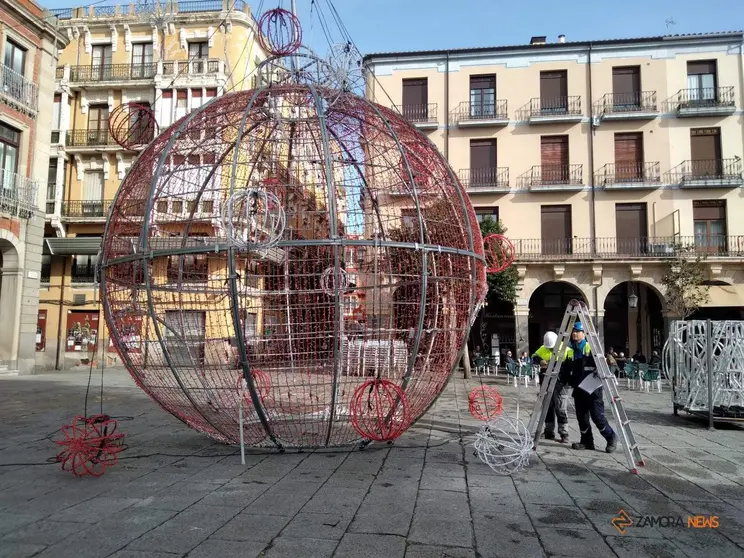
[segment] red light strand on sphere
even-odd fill
[[[512,243],[506,236],[499,234],[492,234],[484,237],[484,249],[486,260],[486,269],[488,273],[497,273],[505,270],[512,264],[515,258],[515,249]]]
[[[293,54],[300,48],[302,41],[302,32],[299,20],[295,15],[288,11],[280,8],[275,8],[264,13],[259,20],[259,43],[265,51],[276,56],[285,56]]]
[[[75,416],[71,423],[63,426],[61,430],[64,438],[55,442],[63,448],[57,455],[56,460],[61,463],[62,470],[71,472],[76,476],[101,476],[107,467],[115,465],[118,460],[117,454],[124,449],[123,440],[126,434],[116,433],[117,421],[105,415],[97,415],[90,417]]]
[[[409,419],[408,406],[404,392],[399,386],[388,380],[381,379],[367,380],[356,389],[352,398],[350,409],[352,426],[362,436],[367,439],[380,442],[393,440],[400,436],[408,427]]]
[[[489,386],[482,386],[472,389],[468,397],[469,403],[468,408],[472,416],[480,420],[488,421],[502,414],[503,410],[503,406],[502,397],[496,388]]]
[[[271,388],[271,384],[270,377],[264,372],[258,369],[253,369],[251,372],[256,390],[261,401],[264,401],[269,395]],[[253,404],[248,386],[243,387],[244,377],[242,371],[238,377],[237,383],[238,391],[244,393],[244,402],[249,405]]]

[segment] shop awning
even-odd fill
[[[43,251],[45,254],[56,255],[94,255],[98,254],[101,248],[101,237],[73,237],[57,238],[51,237],[44,239],[44,247]]]
[[[701,305],[703,307],[737,307],[744,306],[744,286],[716,285],[709,286],[709,298],[708,302]]]

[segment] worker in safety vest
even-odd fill
[[[585,333],[582,322],[577,321],[574,325],[571,336],[570,353],[563,365],[561,372],[561,378],[564,383],[574,388],[573,393],[575,408],[581,436],[579,442],[572,444],[572,448],[578,450],[595,449],[590,418],[607,442],[606,452],[611,453],[617,448],[617,436],[607,421],[604,412],[603,388],[600,386],[590,394],[578,386],[591,374],[598,374],[594,356],[588,343],[585,338]]]
[[[545,422],[544,438],[550,440],[555,439],[555,430],[556,418],[558,425],[558,432],[561,443],[568,443],[569,439],[567,428],[568,420],[567,414],[568,398],[568,388],[564,385],[559,376],[550,402]],[[544,334],[544,343],[532,356],[533,363],[540,366],[540,384],[543,384],[548,365],[557,341],[557,334],[549,331]],[[569,354],[570,349],[566,349],[565,355]]]

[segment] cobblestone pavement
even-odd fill
[[[150,558],[243,556],[292,557],[542,557],[719,557],[744,556],[744,431],[732,425],[709,432],[704,422],[671,415],[669,394],[629,392],[622,388],[648,466],[637,476],[626,471],[623,453],[577,452],[555,442],[543,442],[529,469],[513,478],[497,476],[473,456],[472,441],[479,424],[467,412],[467,392],[481,380],[453,380],[427,416],[392,446],[372,446],[362,452],[250,453],[244,467],[235,448],[216,444],[163,412],[138,389],[124,371],[107,371],[104,409],[109,415],[133,417],[120,423],[129,444],[122,461],[100,478],[79,479],[46,462],[57,451],[51,440],[60,426],[82,411],[87,371],[0,378],[0,557],[87,557]],[[500,386],[508,413],[514,413],[516,389],[501,375],[483,381]],[[688,515],[718,515],[718,529],[687,528]],[[610,522],[622,507],[636,523],[622,536]],[[526,420],[537,388],[521,386],[522,414]],[[684,525],[650,524],[640,516],[682,516]],[[98,409],[97,385],[90,396],[89,407]],[[577,440],[576,421],[570,412],[571,439]]]

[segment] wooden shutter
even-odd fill
[[[541,222],[542,254],[565,254],[570,253],[571,237],[571,205],[549,205],[547,206],[541,206]]]
[[[403,106],[417,106],[426,105],[428,102],[428,95],[427,78],[417,78],[413,79],[403,79]]]
[[[690,133],[692,169],[693,176],[718,176],[722,174],[721,148],[720,141],[720,128],[703,128],[701,129],[692,129]]]
[[[616,229],[617,249],[618,253],[625,254],[635,254],[645,252],[647,229],[647,209],[645,203],[628,203],[624,204],[618,203],[616,206]]]
[[[568,165],[569,158],[568,145],[568,136],[541,136],[541,164],[545,166]]]
[[[726,220],[726,204],[725,200],[697,200],[693,202],[693,220]]]
[[[563,70],[561,71],[545,71],[540,73],[540,86],[541,108],[553,108],[566,105],[567,89],[567,71]]]
[[[716,60],[702,60],[700,61],[691,61],[687,63],[687,71],[688,75],[709,74],[715,74],[717,67]]]
[[[481,89],[491,89],[495,90],[496,86],[496,76],[497,75],[493,74],[488,75],[470,75],[470,90]]]
[[[497,167],[497,154],[496,139],[490,140],[471,140],[470,145],[470,165],[471,169],[492,169]]]
[[[635,179],[640,179],[643,175],[643,134],[640,132],[636,133],[616,133],[614,137],[616,174],[616,179],[620,180]]]
[[[613,93],[616,97],[615,104],[631,104],[635,95],[639,94],[641,89],[640,76],[640,66],[622,66],[613,68]],[[633,101],[638,103],[638,100]]]

